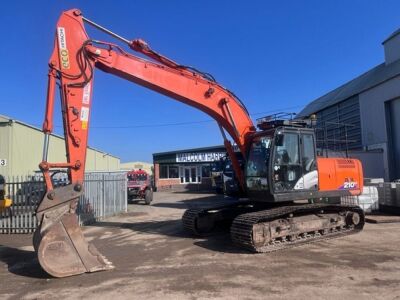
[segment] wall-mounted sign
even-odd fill
[[[6,166],[7,164],[7,160],[5,159],[0,159],[0,166]]]
[[[221,158],[225,156],[227,154],[224,152],[212,152],[198,153],[194,152],[196,153],[177,153],[176,156],[176,162],[180,163],[189,162],[210,162],[217,161]]]

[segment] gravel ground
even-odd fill
[[[180,221],[185,208],[192,206],[204,205],[231,200],[210,194],[168,193],[157,192],[151,207],[139,203],[129,205],[128,213],[84,228],[85,235],[117,267],[113,270],[59,279],[51,278],[40,269],[31,245],[31,235],[0,235],[0,299],[9,299],[145,299],[304,299],[400,299],[400,223],[382,224],[366,224],[364,231],[355,235],[317,243],[270,254],[254,254],[238,249],[231,244],[228,233],[221,233],[205,239],[194,238],[183,232]]]

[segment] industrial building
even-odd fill
[[[154,172],[154,183],[157,190],[173,189],[174,190],[211,190],[211,168],[213,163],[226,155],[226,148],[222,145],[220,146],[206,147],[200,148],[180,150],[153,154]]]
[[[400,179],[400,43],[400,28],[383,41],[383,45],[385,61],[361,75],[311,102],[299,113],[297,117],[307,117],[313,114],[317,116],[318,124],[326,124],[330,125],[325,133],[327,138],[343,140],[344,138],[350,141],[346,150],[351,150],[350,155],[360,158],[363,162],[366,177],[380,177],[388,181]],[[338,124],[349,124],[345,129]]]
[[[138,170],[140,169],[146,171],[148,174],[152,174],[153,172],[153,165],[150,163],[138,161],[134,161],[132,162],[128,162],[120,163],[120,169],[125,171]]]
[[[7,177],[18,176],[32,175],[39,170],[38,165],[42,159],[43,144],[44,136],[40,129],[17,120],[12,119],[8,117],[0,115],[0,174]],[[112,171],[119,170],[120,166],[120,159],[109,154],[89,147],[87,152],[86,171]],[[66,161],[64,137],[53,134],[50,137],[49,155],[48,160],[51,162],[59,162]]]

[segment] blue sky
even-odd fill
[[[73,8],[80,8],[85,16],[129,39],[143,38],[157,51],[184,65],[190,65],[214,75],[218,81],[236,93],[244,102],[254,118],[276,111],[298,111],[310,101],[383,62],[383,49],[381,43],[388,35],[400,27],[400,1],[261,1],[176,1],[50,1],[3,1],[0,34],[3,43],[0,49],[2,73],[0,83],[0,113],[31,124],[41,126],[44,113],[47,78],[47,62],[52,49],[55,25],[61,11]],[[151,153],[221,144],[222,140],[216,124],[207,115],[190,107],[98,70],[96,74],[89,140],[91,146],[116,155],[123,161],[151,160]],[[115,42],[112,38],[88,29],[90,37]],[[62,133],[60,113],[56,109],[56,133]],[[196,122],[182,125],[167,124]]]

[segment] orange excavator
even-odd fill
[[[244,105],[235,94],[215,81],[213,77],[192,67],[179,64],[153,50],[142,40],[128,40],[84,17],[79,10],[73,9],[62,13],[57,23],[54,47],[49,63],[47,102],[43,130],[45,135],[43,157],[40,167],[47,187],[44,197],[38,206],[36,214],[39,225],[33,236],[33,244],[42,268],[52,276],[61,277],[110,269],[114,266],[90,243],[86,241],[79,226],[76,211],[79,198],[84,192],[83,187],[88,132],[92,101],[94,72],[96,68],[127,80],[201,110],[216,120],[240,186],[247,196],[247,200],[237,201],[232,204],[200,209],[187,209],[182,218],[184,228],[197,235],[207,234],[221,224],[229,224],[232,241],[237,245],[255,252],[268,252],[361,231],[364,225],[364,213],[358,206],[346,206],[338,204],[329,204],[343,196],[360,194],[363,186],[362,164],[356,159],[318,157],[316,151],[316,139],[314,130],[308,120],[285,119],[269,117],[258,120],[258,131]],[[67,162],[56,163],[47,161],[49,141],[49,136],[53,129],[53,115],[56,87],[59,86],[66,147]],[[90,25],[110,35],[149,59],[144,59],[127,52],[117,44],[90,39],[85,30],[84,24]],[[70,184],[59,187],[53,186],[50,173],[53,168],[67,170]],[[238,161],[228,135],[233,139],[243,156],[244,164]]]

